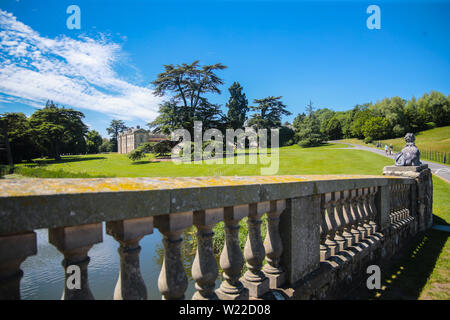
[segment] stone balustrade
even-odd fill
[[[184,299],[188,283],[182,262],[180,249],[183,231],[194,224],[197,230],[197,250],[192,266],[192,276],[197,290],[191,299],[208,300],[235,300],[262,298],[271,290],[295,285],[320,267],[321,263],[329,261],[370,238],[382,239],[381,233],[398,224],[410,223],[414,219],[416,180],[407,177],[359,176],[265,176],[261,177],[138,178],[72,179],[29,179],[0,181],[0,299],[20,299],[21,263],[29,256],[37,254],[36,235],[34,230],[44,228],[49,229],[49,240],[64,256],[62,264],[66,277],[62,299],[93,299],[88,280],[89,250],[95,245],[102,242],[102,225],[106,224],[106,233],[117,241],[120,258],[120,272],[114,293],[114,299],[147,299],[147,288],[142,277],[139,259],[141,238],[152,235],[155,226],[163,236],[164,258],[158,281],[158,287],[163,299]],[[213,227],[222,220],[225,225],[225,244],[218,263],[223,271],[220,287],[214,287],[219,274],[213,248]],[[74,265],[81,269],[81,288],[68,287],[67,278]],[[247,217],[248,235],[244,250],[239,247],[239,222]],[[267,216],[267,233],[264,240],[260,235],[263,215]],[[246,273],[242,272],[244,264],[248,267]]]

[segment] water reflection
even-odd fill
[[[22,299],[60,299],[63,291],[64,283],[64,271],[61,265],[63,256],[54,246],[48,243],[48,229],[37,230],[38,252],[36,256],[28,257],[21,265],[24,275],[21,282],[21,289]],[[89,271],[89,282],[92,293],[96,299],[105,300],[113,299],[114,288],[119,274],[120,264],[120,259],[117,249],[120,245],[113,238],[105,233],[105,227],[103,223],[103,242],[93,246],[89,253],[90,258]],[[145,236],[140,242],[142,248],[140,254],[141,272],[147,288],[148,299],[157,300],[161,299],[157,284],[164,256],[164,249],[162,243],[162,236],[155,227],[153,234]],[[192,226],[184,230],[181,251],[182,262],[188,279],[188,287],[185,293],[185,298],[190,299],[195,291],[195,283],[192,277],[191,270],[196,251],[196,228]],[[224,222],[219,222],[214,229],[216,235],[213,239],[215,257],[219,267],[220,253],[224,244]],[[240,228],[239,243],[242,250],[247,237],[247,230],[246,217],[240,221]],[[264,215],[261,230],[263,240],[266,234],[266,219]],[[216,282],[216,289],[220,286],[222,278],[220,274]],[[242,274],[247,270],[244,263]],[[219,274],[223,272],[219,268]]]
[[[24,275],[21,282],[21,289],[22,299],[60,299],[63,291],[64,281],[64,271],[61,265],[63,256],[54,246],[48,243],[48,229],[37,230],[38,251],[37,255],[27,258],[21,265]],[[120,267],[120,258],[117,251],[118,242],[103,231],[103,242],[93,246],[89,253],[91,260],[89,266],[89,280],[91,291],[96,299],[112,299]],[[148,292],[148,299],[160,300],[161,296],[157,287],[157,283],[163,259],[164,250],[161,242],[162,236],[155,228],[154,233],[143,238],[140,243],[142,248],[140,256],[141,270]],[[182,256],[184,265],[189,281],[186,298],[190,299],[195,291],[194,284],[191,274],[191,268],[195,253],[195,249],[189,241],[183,241]],[[186,230],[184,239],[191,237],[192,230]]]

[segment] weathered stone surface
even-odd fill
[[[114,298],[127,299],[145,299],[145,286],[140,275],[139,260],[139,240],[154,229],[151,220],[164,236],[164,260],[158,283],[163,299],[182,299],[188,284],[182,263],[180,250],[182,230],[194,224],[198,227],[198,245],[192,271],[197,290],[193,299],[245,299],[262,296],[270,287],[277,288],[282,284],[295,288],[296,297],[311,298],[325,298],[336,297],[347,290],[368,264],[392,257],[407,240],[419,230],[427,228],[431,224],[432,184],[430,169],[424,167],[411,171],[393,171],[385,170],[385,174],[399,174],[399,177],[343,176],[226,177],[218,178],[182,178],[70,179],[72,186],[63,186],[66,182],[45,182],[42,190],[37,191],[26,182],[0,184],[0,206],[0,277],[2,277],[2,261],[8,258],[9,251],[2,249],[1,240],[5,233],[48,227],[50,241],[65,255],[64,268],[73,263],[81,267],[84,292],[78,293],[68,292],[63,298],[78,299],[92,299],[87,280],[88,251],[94,243],[101,241],[101,222],[106,221],[107,232],[120,241],[121,271]],[[218,290],[214,290],[217,277],[217,267],[212,249],[212,229],[215,224],[225,219],[225,245],[220,261],[224,274],[224,280]],[[249,235],[245,250],[248,272],[239,280],[244,260],[238,240],[239,220],[249,215]],[[328,249],[337,244],[320,263],[320,231],[322,227]],[[263,247],[260,231],[261,217],[265,212],[268,218],[268,233]],[[267,261],[262,273],[261,266],[265,256]],[[15,263],[16,271],[20,265]]]
[[[0,236],[0,300],[11,300],[20,299],[20,281],[23,275],[20,265],[28,256],[34,255],[37,253],[36,232],[22,232],[24,233],[5,235]]]
[[[423,231],[432,226],[432,210],[433,188],[432,175],[431,171],[428,167],[428,165],[423,165],[419,166],[405,166],[401,167],[395,166],[388,166],[383,169],[383,175],[407,177],[412,178],[404,183],[413,184],[411,187],[414,192],[411,196],[410,209],[410,215],[416,219],[417,227],[419,231]],[[397,184],[395,182],[390,180],[389,185]]]
[[[420,157],[420,153],[417,147],[414,142],[415,142],[415,137],[413,133],[407,133],[405,137],[406,145],[401,152],[397,153],[395,157],[395,166],[421,166]]]
[[[380,227],[382,231],[389,227],[390,225],[390,220],[389,216],[390,210],[390,201],[389,186],[381,186],[383,187],[379,187],[376,197],[376,205],[378,209],[377,222]]]
[[[220,265],[223,270],[223,280],[220,287],[215,291],[220,300],[247,300],[249,297],[249,293],[248,289],[244,287],[242,283],[239,279],[244,260],[239,244],[239,221],[244,217],[249,214],[249,205],[244,206],[232,207],[226,207],[224,212],[225,226],[225,244],[220,257]]]
[[[194,223],[197,228],[197,248],[196,255],[193,262],[192,269],[192,276],[196,283],[197,292],[192,297],[193,300],[217,300],[218,298],[215,292],[215,282],[218,275],[218,269],[213,250],[212,238],[214,234],[212,230],[216,223],[223,220],[224,214],[224,210],[223,208],[198,211],[194,212]]]
[[[140,218],[109,222],[106,225],[106,232],[114,237],[120,244],[118,251],[120,256],[120,271],[118,280],[115,288],[114,295],[115,300],[147,300],[147,289],[141,274],[139,256],[141,249],[139,242],[145,235],[153,233],[153,217],[147,217],[145,218]]]
[[[320,196],[315,195],[311,196],[296,198],[287,200],[286,209],[280,217],[280,231],[282,235],[282,241],[284,250],[281,259],[281,265],[286,272],[286,276],[288,284],[293,284],[307,274],[318,268],[320,259],[319,251],[320,239],[320,233],[319,229],[320,221]]]
[[[266,256],[266,264],[263,269],[264,272],[269,279],[269,287],[272,289],[278,288],[286,282],[286,275],[283,269],[280,265],[280,258],[283,252],[283,247],[282,240],[279,228],[280,216],[286,208],[286,200],[279,200],[277,201],[271,201],[270,205],[270,209],[267,213],[267,234],[264,241],[264,245]]]
[[[261,218],[263,214],[270,211],[270,202],[261,202],[263,203],[250,204],[249,209],[250,209],[247,222],[248,226],[248,235],[244,250],[244,257],[245,257],[248,270],[241,279],[241,281],[248,290],[251,297],[260,297],[269,291],[269,280],[261,269],[262,269],[262,264],[265,257],[265,251],[261,235]]]
[[[64,256],[62,263],[65,275],[64,290],[62,296],[62,300],[93,300],[94,298],[89,286],[88,275],[88,265],[90,261],[88,253],[94,244],[102,242],[102,223],[91,224],[68,227],[64,227],[49,229],[49,243],[53,244]],[[77,266],[80,270],[80,288],[70,288],[67,286],[69,277],[72,273],[67,270],[73,266]]]
[[[333,192],[365,187],[388,185],[389,178],[377,176],[330,176],[279,176],[247,177],[208,177],[186,178],[116,178],[82,179],[22,179],[18,180],[4,179],[0,181],[0,234],[18,232],[43,228],[52,228],[121,220],[189,211],[231,206],[305,196],[317,193]]]
[[[192,225],[193,221],[193,212],[183,212],[174,214],[155,216],[154,221],[155,225],[163,235],[164,254],[164,258],[160,274],[158,280],[158,287],[164,300],[177,300],[184,299],[184,294],[188,285],[188,280],[184,270],[181,258],[181,236],[185,228]]]

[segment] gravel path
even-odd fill
[[[450,182],[450,167],[446,165],[422,160],[420,161],[426,165],[427,163],[433,174],[442,178],[448,182]],[[385,151],[378,149],[360,145],[356,144],[338,141],[329,141],[329,143],[336,143],[350,145],[353,147],[347,147],[342,149],[362,150],[369,151],[375,153],[394,159],[395,154],[390,155],[386,155]]]

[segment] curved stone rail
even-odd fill
[[[48,179],[0,180],[0,299],[20,299],[21,262],[31,255],[36,254],[36,237],[33,229],[49,228],[49,241],[65,256],[62,263],[67,275],[75,265],[81,270],[81,288],[70,287],[66,282],[62,299],[93,299],[88,278],[89,251],[92,246],[102,241],[102,222],[106,222],[106,231],[119,242],[120,272],[113,299],[146,299],[146,286],[141,275],[139,259],[139,241],[152,233],[155,226],[163,234],[164,258],[158,282],[158,287],[164,299],[183,299],[187,284],[180,253],[181,236],[186,227],[195,225],[197,229],[198,246],[192,272],[197,291],[193,299],[243,299],[263,297],[269,290],[293,284],[318,268],[320,263],[351,247],[377,232],[414,216],[411,199],[416,199],[403,193],[413,192],[416,180],[404,177],[369,176],[272,176],[230,177],[164,178]],[[225,246],[220,258],[220,265],[224,272],[220,288],[214,287],[218,272],[212,246],[213,227],[220,221],[225,221]],[[239,221],[248,216],[249,235],[243,253],[238,244]],[[260,233],[261,217],[267,213],[267,237],[263,240]],[[402,193],[401,201],[391,208],[390,193]],[[241,276],[244,262],[249,270]]]

